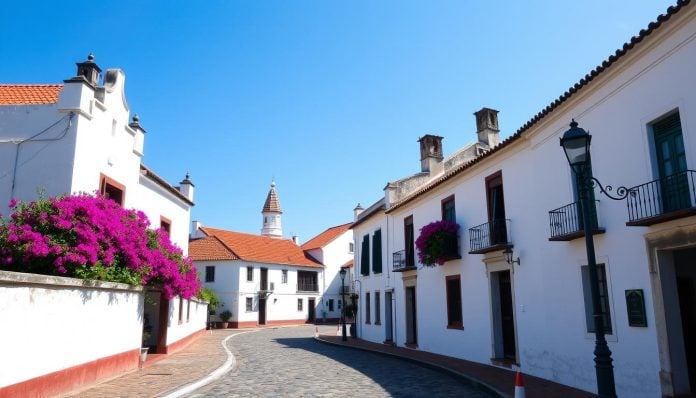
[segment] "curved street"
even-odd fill
[[[429,369],[407,361],[347,348],[333,346],[313,341],[314,326],[267,329],[235,336],[227,343],[237,360],[237,368],[220,379],[190,394],[189,398],[212,397],[333,397],[355,396],[370,397],[387,397],[391,396],[408,397],[433,396],[442,397],[491,397],[488,393],[476,389],[449,375]]]

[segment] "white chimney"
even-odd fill
[[[427,134],[420,138],[419,137],[421,160],[421,172],[428,172],[431,176],[436,175],[443,171],[444,167],[442,163],[443,159],[442,142],[443,137]]]
[[[297,245],[299,246],[300,245],[299,242],[299,236],[297,235],[293,235],[292,237],[292,241]]]
[[[364,209],[359,202],[356,207],[354,209],[354,221],[357,221],[358,217],[364,210]]]
[[[194,189],[194,185],[190,179],[190,176],[188,172],[187,172],[185,176],[185,179],[180,182],[179,191],[191,201],[193,202]]]
[[[192,226],[191,231],[190,238],[193,239],[201,238],[207,236],[200,230],[203,224],[199,221],[195,220],[193,221],[192,222]]]

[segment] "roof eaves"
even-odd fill
[[[140,165],[141,172],[144,172],[144,176],[148,178],[178,198],[191,206],[195,205],[193,201],[192,201],[178,190],[143,164]]]

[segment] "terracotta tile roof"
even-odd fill
[[[282,212],[275,188],[275,182],[272,182],[267,198],[263,207],[262,212],[275,212],[282,213]]]
[[[634,36],[599,65],[592,70],[554,101],[528,121],[513,134],[494,148],[478,157],[451,170],[444,175],[391,206],[385,213],[389,213],[409,203],[429,191],[468,169],[474,165],[498,152],[518,140],[526,132],[555,110],[617,62],[680,11],[689,4],[692,0],[678,0],[677,4],[668,8],[666,13],[659,15],[655,21],[650,23],[646,29],[642,29],[637,36]]]
[[[274,264],[280,264],[318,268],[323,268],[323,265],[304,253],[301,247],[290,240],[274,238],[212,228],[204,227],[200,229],[207,235],[216,237],[241,260]]]
[[[188,254],[191,259],[195,261],[218,260],[236,260],[240,258],[236,255],[215,236],[209,236],[202,238],[196,239],[189,241]]]
[[[350,229],[351,223],[347,223],[345,224],[329,228],[302,245],[302,250],[310,250],[324,247],[338,237],[343,233]]]
[[[0,105],[19,105],[42,104],[53,104],[57,103],[59,94],[64,85],[58,84],[0,84]]]

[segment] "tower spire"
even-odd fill
[[[282,211],[276,190],[276,185],[274,180],[272,180],[271,186],[262,210],[263,220],[261,235],[279,238],[282,238],[282,223],[281,219]]]

